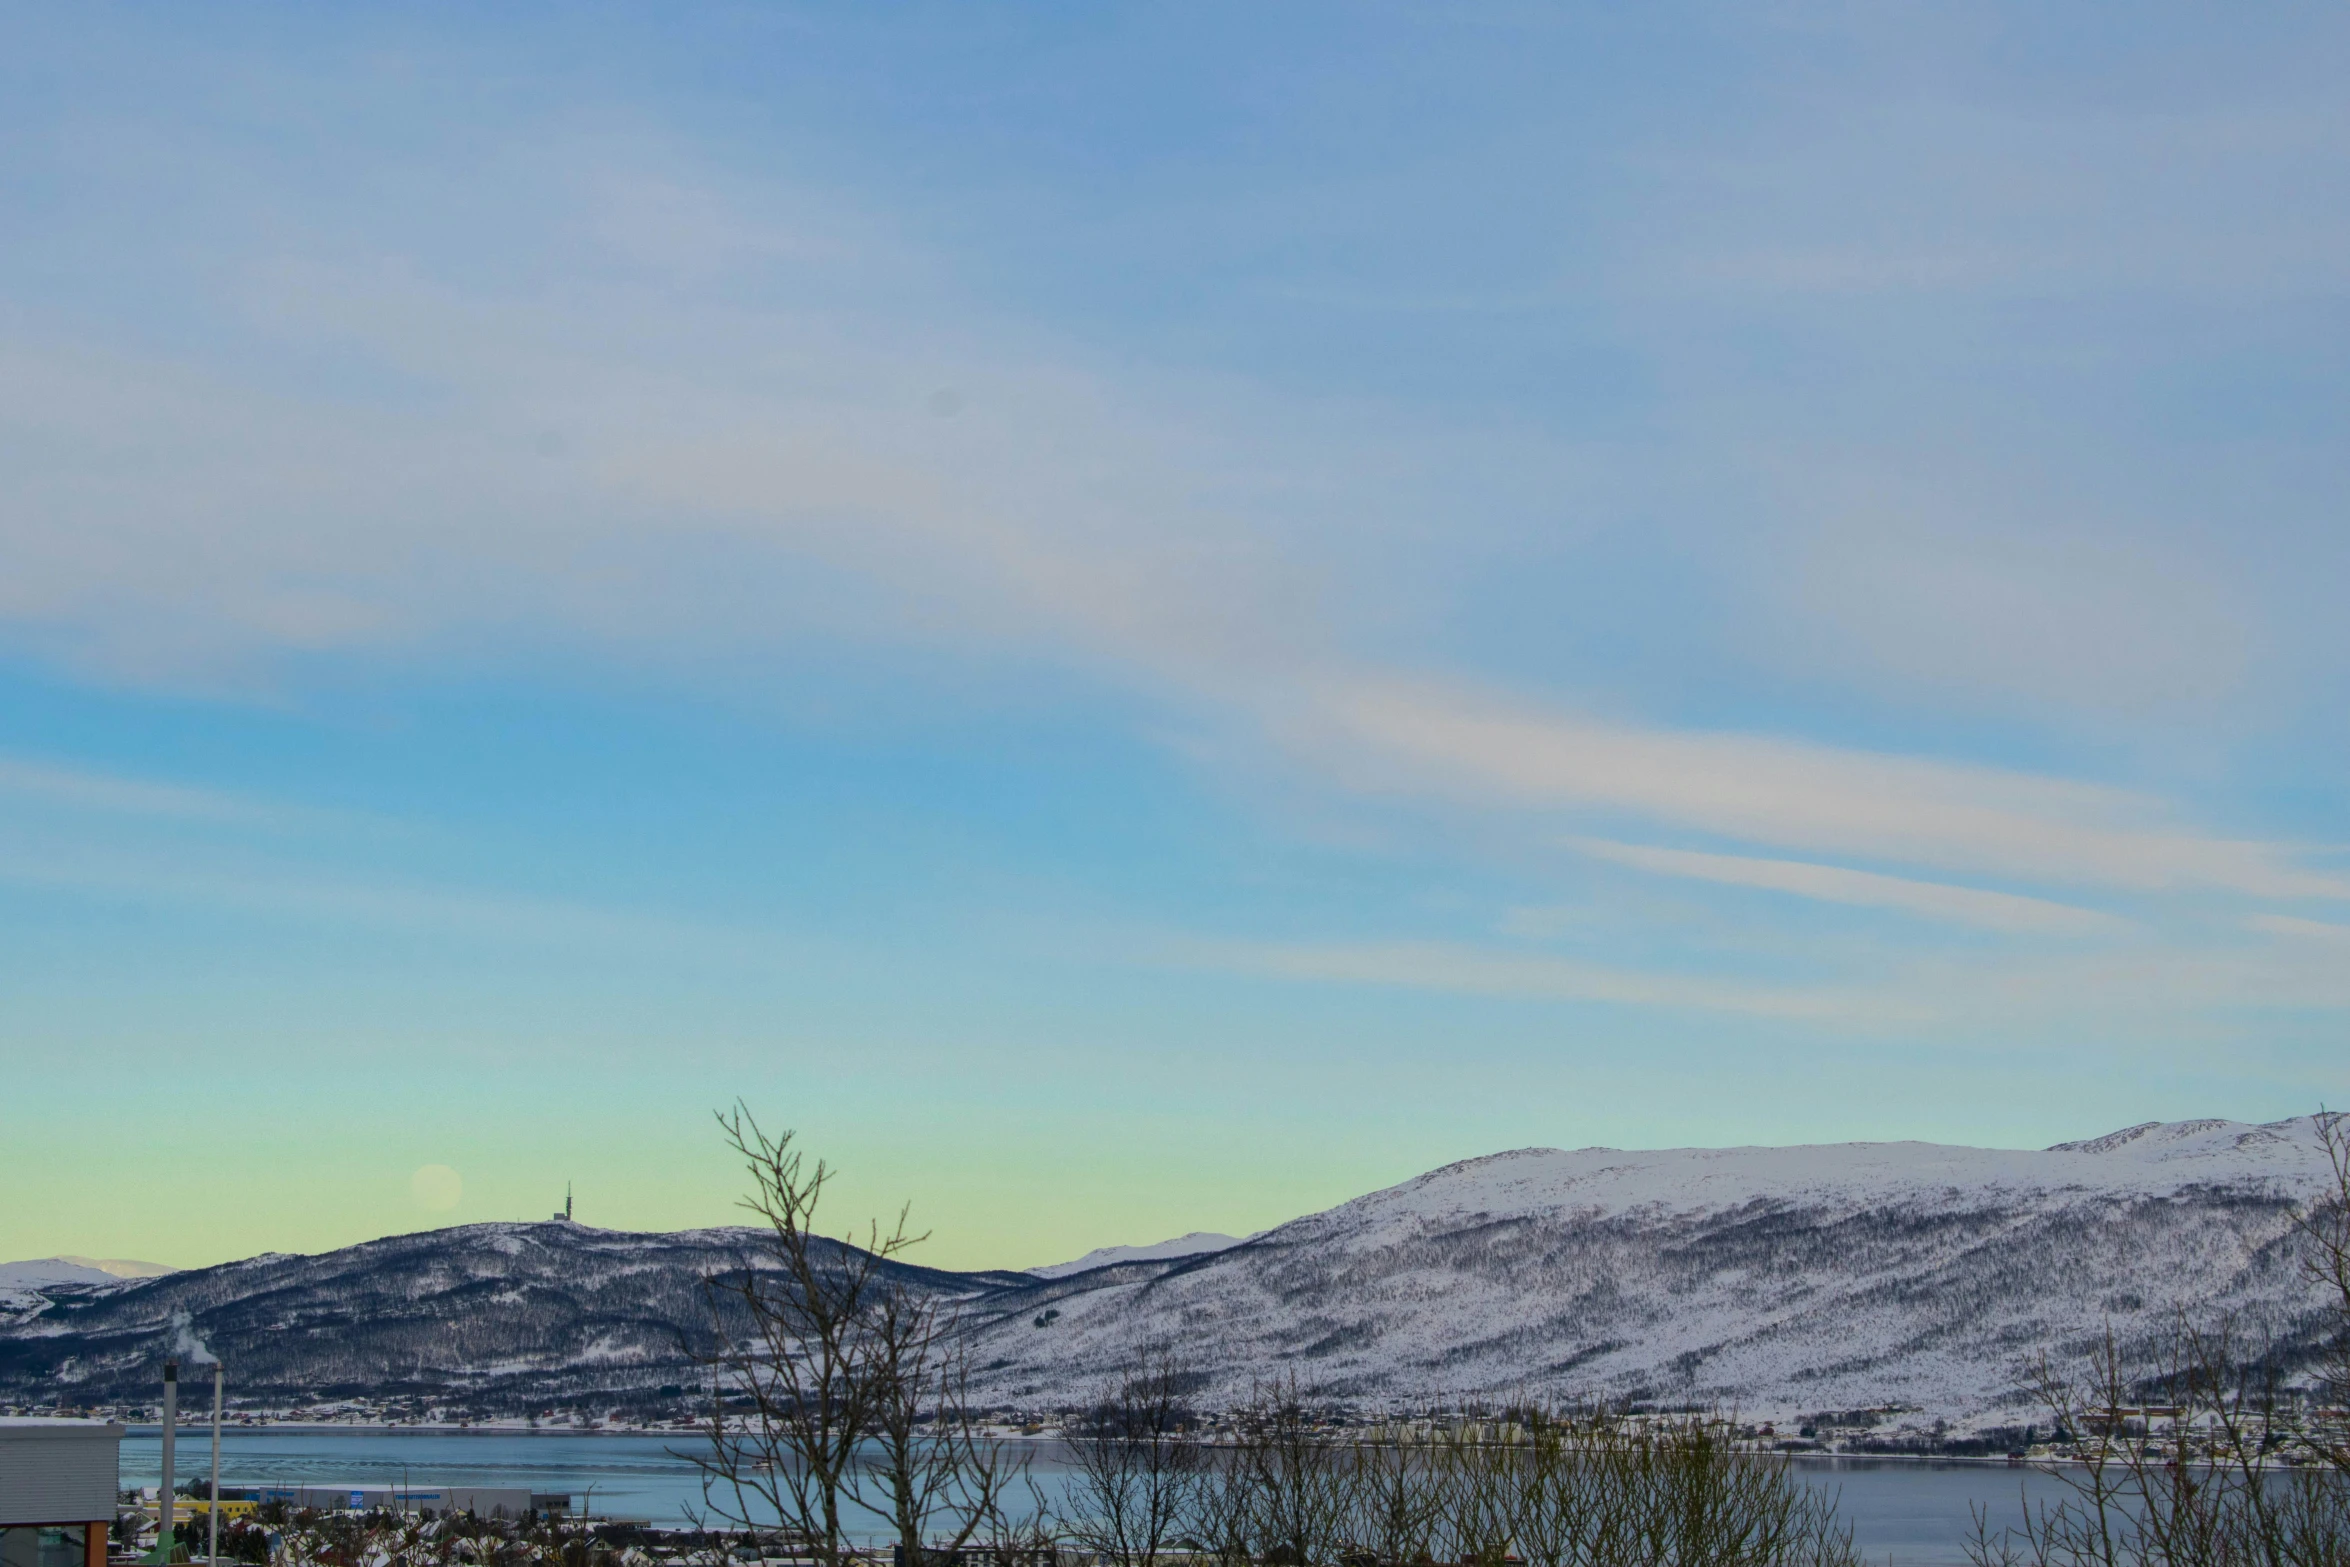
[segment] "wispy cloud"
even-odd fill
[[[1787,893],[1799,897],[1860,907],[1896,909],[1923,917],[2016,934],[2085,937],[2116,934],[2132,928],[2129,921],[2107,913],[2033,897],[1811,863],[1679,850],[1588,838],[1572,838],[1568,844],[1584,854],[1651,873]]]
[[[2059,1019],[2078,1025],[2192,1032],[2217,1017],[2270,1018],[2287,1012],[2336,1013],[2350,1008],[2350,967],[2331,943],[2299,942],[2271,947],[2175,940],[2122,951],[2075,955],[2028,954],[1981,960],[1913,959],[1885,981],[1886,991],[1909,997],[1928,1014],[1949,1023],[2011,1031],[2046,1026]]]
[[[1335,691],[1297,740],[1366,789],[1413,790],[1485,804],[1560,811],[1607,811],[1775,847],[1854,856],[2038,883],[2072,883],[2147,891],[2222,890],[2262,897],[2350,898],[2350,879],[2301,867],[2283,845],[2221,838],[2171,823],[2158,802],[2115,789],[2026,773],[1840,748],[1775,737],[1632,727],[1505,703],[1479,691],[1429,683],[1368,681]]]
[[[1370,943],[1226,945],[1201,949],[1210,958],[1228,966],[1292,979],[1453,991],[1502,997],[1595,1002],[1679,1010],[1712,1011],[1824,1023],[1885,1023],[1906,1010],[1894,999],[1847,990],[1746,985],[1690,974],[1645,971],[1447,943],[1374,942]]]
[[[1737,982],[1706,973],[1592,963],[1497,945],[1402,941],[1319,944],[1197,944],[1192,960],[1305,982],[1388,987],[1783,1019],[1892,1036],[1964,1033],[1989,1038],[2026,1033],[2060,1021],[2072,1028],[2194,1034],[2221,1017],[2257,1018],[2289,1013],[2333,1014],[2350,1008],[2350,970],[2338,950],[2350,944],[2350,927],[2281,920],[2263,926],[2292,940],[2280,947],[2153,941],[2120,950],[1921,956],[1894,959],[1875,950],[1864,979],[1822,984]],[[1851,964],[1859,950],[1827,949],[1814,955]]]
[[[736,961],[773,960],[784,938],[700,920],[578,902],[458,888],[384,874],[339,874],[305,866],[287,866],[244,855],[204,854],[177,847],[138,853],[89,843],[28,842],[0,836],[0,883],[133,906],[194,908],[216,914],[409,932],[462,942],[572,947],[611,953],[687,953]]]
[[[0,756],[0,794],[12,794],[84,810],[217,822],[255,822],[284,814],[281,810],[239,795],[174,784],[131,779],[88,770]]]
[[[2257,930],[2294,939],[2350,947],[2350,925],[2319,921],[2291,916],[2265,914],[2252,917],[2248,923]]]

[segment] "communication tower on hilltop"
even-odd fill
[[[553,1221],[568,1222],[573,1222],[573,1204],[571,1183],[567,1181],[565,1204],[562,1210],[552,1215]]]

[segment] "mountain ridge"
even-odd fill
[[[1332,1400],[1405,1401],[1537,1391],[1564,1397],[1711,1402],[1775,1413],[1900,1401],[1972,1418],[2020,1408],[2037,1353],[2076,1354],[2108,1319],[2131,1345],[2149,1346],[2174,1311],[2232,1310],[2291,1356],[2306,1352],[2313,1300],[2290,1265],[2292,1204],[2321,1189],[2326,1171],[2311,1117],[2258,1126],[2214,1120],[2150,1124],[2035,1151],[1904,1142],[1678,1150],[1518,1149],[1456,1162],[1270,1231],[1237,1248],[1160,1269],[1126,1267],[1010,1297],[978,1334],[992,1386],[1014,1400],[1107,1378],[1135,1356],[1173,1348],[1204,1368],[1203,1397],[1229,1401],[1261,1377],[1294,1375]],[[1055,1312],[1046,1335],[1031,1326],[1044,1308]]]
[[[1047,1407],[1079,1400],[1141,1356],[1170,1353],[1192,1366],[1201,1400],[1226,1404],[1279,1377],[1332,1404],[1410,1404],[1531,1392],[1566,1398],[1734,1405],[1756,1415],[1899,1404],[1965,1421],[2018,1411],[2033,1358],[2077,1353],[2109,1322],[2129,1345],[2148,1344],[2174,1313],[2227,1311],[2274,1342],[2288,1371],[2316,1332],[2313,1301],[2292,1264],[2291,1214],[2324,1180],[2313,1117],[2259,1125],[2210,1120],[2146,1124],[2034,1151],[1901,1142],[1669,1150],[1522,1148],[1455,1162],[1213,1251],[1123,1256],[1073,1272],[933,1270],[891,1263],[892,1276],[958,1304],[982,1395],[1004,1406]],[[277,1254],[145,1280],[57,1286],[11,1317],[0,1303],[0,1397],[145,1398],[161,1353],[192,1343],[220,1350],[250,1397],[391,1395],[485,1410],[684,1397],[712,1331],[704,1280],[756,1262],[758,1232],[733,1226],[643,1235],[556,1221],[497,1221],[381,1239],[310,1257]]]
[[[1058,1279],[1116,1264],[1131,1262],[1168,1261],[1222,1251],[1243,1243],[1243,1238],[1217,1232],[1195,1231],[1164,1241],[1142,1245],[1114,1245],[1097,1248],[1072,1261],[1027,1268],[1023,1271],[1040,1278]]]

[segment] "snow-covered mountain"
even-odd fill
[[[1166,1347],[1199,1371],[1206,1399],[1228,1401],[1259,1377],[1290,1377],[1330,1398],[1377,1402],[1536,1390],[1571,1397],[1708,1401],[1771,1414],[1903,1404],[1958,1417],[2017,1407],[2034,1358],[2078,1352],[2109,1322],[2126,1341],[2145,1341],[2179,1312],[2235,1311],[2250,1327],[2307,1343],[2315,1298],[2295,1267],[2289,1208],[2318,1189],[2325,1167],[2308,1118],[2260,1127],[2216,1120],[2151,1125],[2033,1153],[1903,1143],[1643,1152],[1531,1149],[1458,1163],[1203,1257],[1110,1267],[1004,1294],[980,1335],[990,1386],[1008,1399],[1043,1399],[1108,1378],[1140,1352]]]
[[[0,1263],[0,1325],[22,1319],[46,1309],[51,1303],[47,1292],[62,1286],[105,1286],[127,1279],[157,1277],[174,1271],[162,1265],[124,1259],[97,1259],[74,1255]]]
[[[1170,1351],[1196,1371],[1201,1401],[1224,1404],[1264,1379],[1292,1377],[1320,1399],[1376,1405],[1516,1393],[1733,1405],[1757,1417],[1899,1404],[1958,1419],[2016,1411],[2033,1360],[2079,1352],[2109,1324],[2127,1342],[2143,1342],[2184,1313],[2226,1312],[2281,1341],[2288,1370],[2323,1325],[2297,1262],[2289,1214],[2326,1175],[2314,1125],[2308,1118],[2258,1127],[2219,1120],[2151,1125],[2033,1153],[1902,1143],[1712,1150],[1525,1150],[1459,1163],[1217,1250],[1113,1249],[1049,1271],[961,1273],[902,1268],[899,1277],[963,1301],[984,1393],[1004,1405],[1072,1403],[1147,1353]],[[724,1229],[641,1236],[557,1221],[463,1226],[302,1257],[274,1255],[147,1280],[47,1284],[13,1322],[0,1313],[0,1400],[96,1402],[151,1397],[161,1356],[202,1346],[228,1361],[239,1393],[270,1400],[403,1393],[487,1411],[683,1399],[711,1329],[703,1278],[747,1264],[751,1232]]]
[[[176,1271],[164,1265],[127,1259],[103,1259],[69,1255],[0,1263],[0,1288],[37,1288],[53,1284],[103,1284],[125,1279],[157,1277]]]
[[[164,1355],[220,1356],[240,1397],[275,1401],[398,1394],[508,1412],[588,1398],[640,1403],[697,1383],[696,1354],[711,1341],[711,1304],[703,1280],[759,1263],[758,1232],[732,1228],[638,1235],[554,1220],[470,1225],[385,1239],[314,1256],[275,1254],[154,1279],[48,1286],[37,1311],[0,1324],[0,1400],[96,1402],[152,1399]],[[1024,1274],[957,1274],[889,1264],[890,1272],[920,1288],[966,1296],[1029,1281]]]
[[[1243,1243],[1241,1238],[1215,1232],[1197,1231],[1176,1238],[1144,1246],[1113,1246],[1098,1248],[1073,1261],[1028,1268],[1026,1272],[1040,1278],[1059,1279],[1115,1264],[1131,1262],[1169,1261],[1221,1251]]]

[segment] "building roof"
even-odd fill
[[[123,1425],[111,1421],[60,1417],[0,1417],[0,1440],[13,1437],[32,1438],[47,1436],[66,1438],[80,1436],[93,1438],[109,1436],[119,1439],[126,1429]]]

